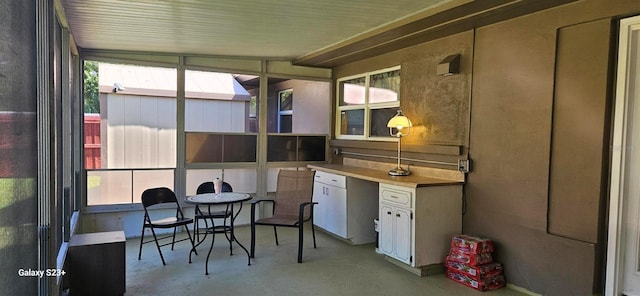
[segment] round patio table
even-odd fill
[[[208,263],[213,247],[215,239],[215,232],[225,232],[230,234],[230,240],[235,242],[246,252],[248,259],[248,265],[250,265],[250,255],[248,251],[235,237],[233,229],[235,220],[242,209],[243,202],[250,200],[252,197],[249,193],[229,192],[222,192],[220,193],[206,193],[189,196],[186,198],[185,202],[189,204],[200,205],[230,205],[232,214],[231,217],[231,222],[229,226],[223,226],[221,231],[218,231],[214,223],[213,219],[211,219],[212,227],[207,228],[207,233],[212,233],[212,238],[211,243],[205,263],[205,274],[208,275]],[[239,203],[241,205],[235,215],[233,205]],[[191,255],[195,250],[195,248],[190,251],[189,258],[191,263]],[[203,239],[198,245],[205,240]]]

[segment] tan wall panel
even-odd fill
[[[603,152],[607,150],[609,115],[608,101],[610,94],[608,87],[608,77],[610,49],[609,44],[611,27],[610,19],[605,19],[562,28],[558,31],[557,46],[555,96],[554,101],[549,201],[548,232],[593,243],[598,243],[598,226],[604,218],[599,215],[604,204],[600,202],[606,187],[602,182],[602,175],[607,171],[603,166],[603,158],[608,155]]]

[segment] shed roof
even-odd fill
[[[99,63],[99,88],[101,93],[115,93],[133,95],[162,96],[175,97],[177,93],[177,73],[175,69],[169,68],[152,67]],[[185,74],[185,98],[224,100],[236,100],[247,101],[252,97],[234,78],[232,74],[226,73],[210,72],[187,70]]]

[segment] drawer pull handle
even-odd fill
[[[402,216],[398,213],[397,212],[396,217],[400,218],[398,217],[400,217]]]
[[[395,199],[398,199],[400,197],[393,195],[389,196],[393,198]]]
[[[337,180],[335,179],[331,179],[332,182],[337,182]]]
[[[389,211],[386,213],[389,215],[393,214]]]

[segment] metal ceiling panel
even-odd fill
[[[77,46],[87,49],[115,50],[244,57],[254,57],[280,59],[292,59],[325,48],[363,33],[453,0],[391,0],[274,0],[270,1],[254,0],[215,1],[211,0],[59,0],[64,8],[64,14]]]

